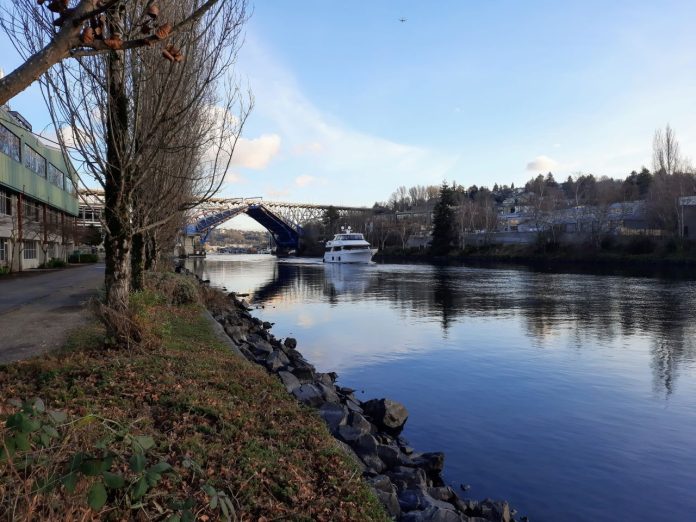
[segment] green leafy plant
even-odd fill
[[[0,442],[0,460],[11,464],[16,473],[31,473],[31,468],[42,466],[52,469],[49,473],[35,478],[33,492],[38,493],[50,491],[61,484],[67,493],[75,493],[83,480],[88,483],[86,502],[96,512],[100,511],[111,498],[114,504],[124,503],[133,508],[147,493],[158,485],[164,475],[174,473],[171,464],[151,458],[146,454],[156,446],[155,440],[147,435],[137,435],[130,432],[132,427],[124,427],[113,421],[90,415],[68,422],[65,412],[47,410],[41,398],[30,401],[9,401],[20,410],[7,416],[5,423],[6,430]],[[98,421],[106,431],[106,435],[96,442],[92,451],[79,451],[69,454],[64,464],[50,467],[51,449],[62,455],[69,441],[61,432],[67,429],[85,426]]]
[[[206,484],[200,488],[209,496],[209,508],[214,511],[219,510],[226,521],[229,522],[234,518],[236,521],[236,514],[234,506],[229,496],[224,491],[216,490],[213,486]]]

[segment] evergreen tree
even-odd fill
[[[338,211],[334,206],[330,206],[324,213],[322,217],[322,223],[327,229],[329,233],[333,233],[336,231],[338,220],[339,222],[340,216]]]
[[[434,208],[433,225],[433,234],[431,250],[434,255],[447,255],[455,245],[456,237],[454,213],[453,207],[455,203],[453,190],[448,185],[446,181],[441,185],[439,199]]]

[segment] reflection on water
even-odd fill
[[[659,520],[690,520],[696,508],[696,457],[691,450],[696,436],[696,282],[615,276],[539,273],[523,270],[411,265],[326,266],[313,261],[277,261],[266,256],[228,256],[196,262],[190,266],[216,284],[238,292],[251,292],[253,303],[265,306],[258,314],[275,323],[276,336],[296,335],[303,353],[321,369],[338,371],[344,384],[366,390],[370,396],[385,395],[404,401],[412,412],[405,434],[422,449],[444,449],[448,457],[446,477],[473,485],[472,495],[506,497],[536,520],[624,520],[652,515]]]

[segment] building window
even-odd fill
[[[65,191],[73,195],[75,190],[74,185],[72,180],[69,175],[64,175],[63,180],[64,178],[64,187],[63,187]]]
[[[25,143],[24,148],[24,165],[29,169],[41,177],[46,178],[46,159],[40,154],[32,148]]]
[[[0,238],[0,261],[7,261],[7,240],[4,238]]]
[[[5,192],[0,190],[0,214],[8,215],[12,215],[12,201],[9,194]]]
[[[2,124],[0,124],[0,151],[2,152],[16,161],[20,161],[20,138]]]
[[[85,223],[99,223],[102,218],[102,213],[101,209],[95,209],[87,207],[82,207],[79,211],[79,219]]]
[[[40,212],[39,204],[25,199],[23,202],[23,207],[24,219],[30,221],[39,222]]]
[[[55,167],[52,163],[48,163],[48,181],[53,184],[63,189],[64,185],[64,175],[62,171]]]
[[[23,259],[30,260],[37,259],[37,250],[36,241],[24,241],[23,250]]]

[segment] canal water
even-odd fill
[[[411,413],[403,435],[420,451],[446,452],[445,479],[455,487],[469,484],[471,498],[504,498],[534,522],[551,521],[696,520],[696,281],[658,278],[539,273],[524,269],[489,269],[411,265],[326,266],[315,260],[277,260],[269,256],[211,256],[207,260],[189,261],[188,267],[228,291],[249,292],[257,316],[273,323],[276,337],[296,336],[299,350],[321,371],[338,371],[340,384],[358,389],[360,398],[388,397],[403,402]]]

